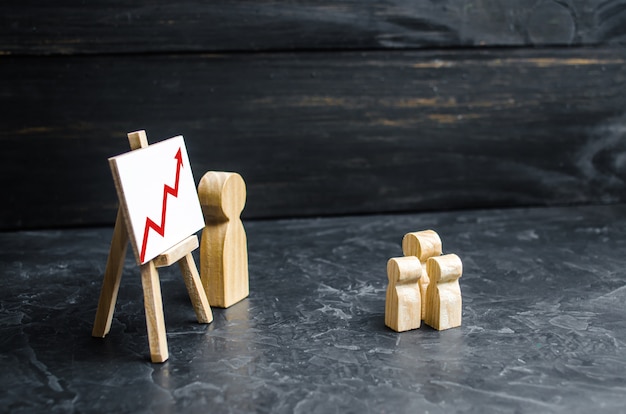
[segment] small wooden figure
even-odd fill
[[[387,273],[389,281],[386,293],[385,314],[385,325],[396,331],[401,332],[419,328],[421,321],[421,297],[419,289],[418,281],[422,275],[422,267],[420,261],[415,257],[399,257],[390,259],[387,264]]]
[[[427,271],[430,278],[430,282],[427,292],[427,304],[428,308],[424,322],[436,330],[443,330],[456,327],[461,326],[462,310],[462,300],[460,288],[458,280],[462,274],[462,263],[459,257],[453,253],[441,256],[429,258],[427,262]]]
[[[426,270],[426,262],[431,257],[442,255],[442,243],[438,234],[432,230],[425,230],[423,231],[409,233],[404,236],[402,242],[402,248],[404,256],[414,256],[418,258],[422,264],[423,270],[422,276],[419,280],[421,299],[421,310],[422,320],[426,319],[427,309],[427,290],[430,280]]]
[[[240,216],[246,201],[246,187],[243,179],[238,173],[208,171],[199,182],[198,192],[205,220],[205,227],[202,234],[200,256],[200,270],[202,282],[212,306],[226,308],[240,301],[249,295],[249,287],[247,241],[245,230],[241,221]]]

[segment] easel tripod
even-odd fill
[[[159,277],[157,268],[168,266],[176,262],[178,263],[197,318],[199,323],[210,323],[213,319],[207,296],[204,290],[191,252],[199,246],[197,236],[193,235],[144,264],[140,265],[147,329],[152,363],[165,362],[169,357],[168,350]],[[112,320],[119,289],[129,238],[124,209],[120,207],[118,211],[99,301],[92,333],[93,337],[104,337],[110,330]],[[131,150],[149,147],[145,131],[136,131],[128,134]]]

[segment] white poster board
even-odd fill
[[[204,220],[195,185],[183,136],[177,136],[141,149],[135,150],[109,159],[111,169],[137,263],[144,264],[204,227]]]

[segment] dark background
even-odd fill
[[[309,1],[22,1],[0,1],[0,185],[3,191],[0,230],[0,411],[15,413],[165,413],[178,412],[333,413],[626,413],[626,139],[626,1],[533,0]],[[170,358],[165,364],[150,363],[139,269],[128,253],[111,330],[105,339],[91,337],[118,201],[106,158],[128,151],[127,132],[145,128],[151,143],[184,134],[196,181],[208,170],[240,171],[249,186],[245,212],[251,296],[227,309],[214,308],[212,324],[197,324],[177,266],[159,269]],[[463,324],[458,328],[439,332],[427,326],[398,334],[384,326],[387,259],[402,255],[401,240],[406,232],[434,228],[442,238],[444,251],[462,258]]]
[[[248,200],[244,218],[294,217],[521,206],[622,203],[626,201],[625,84],[626,1],[504,1],[241,1],[187,2],[75,1],[4,1],[0,5],[0,106],[2,110],[0,184],[4,191],[0,230],[113,224],[118,203],[106,158],[129,150],[125,133],[145,128],[151,143],[182,133],[186,139],[196,181],[208,170],[239,171],[248,184]]]

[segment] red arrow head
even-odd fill
[[[181,149],[179,148],[174,158],[176,158],[178,160],[178,164],[182,166],[183,165]]]

